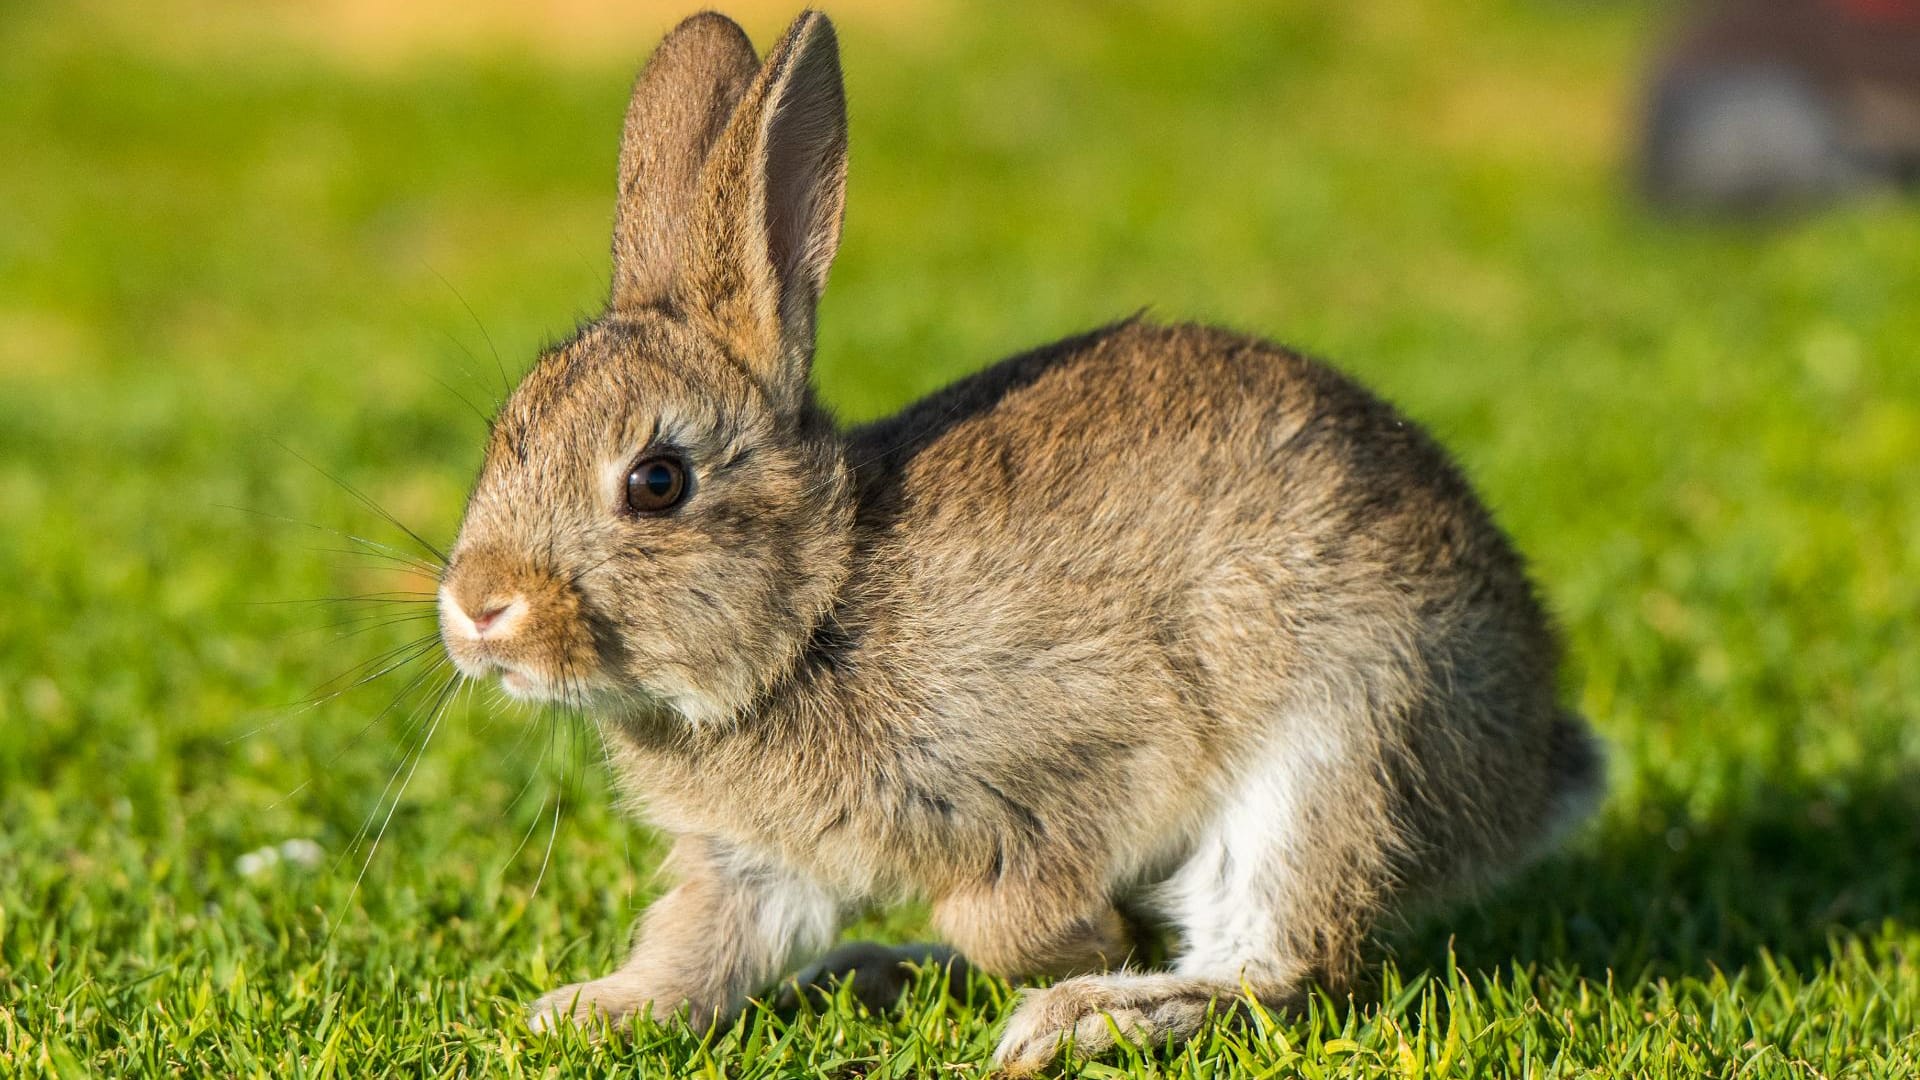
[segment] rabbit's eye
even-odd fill
[[[683,463],[673,456],[651,456],[638,461],[629,473],[626,483],[626,499],[629,509],[639,513],[658,513],[672,508],[681,501],[687,491],[687,475]]]

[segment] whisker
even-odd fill
[[[422,603],[416,606],[402,607],[371,607],[345,611],[334,621],[322,624],[319,628],[326,629],[384,619],[438,618],[437,605]]]
[[[529,770],[527,778],[515,795],[506,806],[503,813],[509,816],[540,777],[540,770],[537,764]],[[536,814],[536,818],[540,815]]]
[[[364,737],[383,720],[391,714],[420,686],[448,666],[448,661],[442,657],[412,678],[383,709],[373,715],[353,736],[349,743]],[[416,730],[420,709],[417,703],[409,712],[409,720],[403,725],[400,735],[403,740]],[[370,816],[350,844],[349,849],[359,844],[371,822]],[[347,751],[344,747],[327,762],[330,767]],[[443,686],[428,693],[421,703],[430,700]],[[457,673],[448,676],[448,684],[457,679]],[[383,790],[381,801],[386,797]]]
[[[345,640],[371,631],[428,620],[437,621],[438,613],[429,611],[398,614],[380,612],[355,616],[297,633],[321,633],[331,630],[343,631],[333,636],[335,640]]]
[[[343,903],[339,917],[329,931],[328,938],[329,942],[346,914],[362,883],[398,807],[403,800],[405,792],[426,752],[445,712],[445,706],[455,682],[451,676],[435,694],[428,714],[432,721],[412,754],[412,762],[409,767],[404,756],[401,763],[407,770],[388,807],[379,830],[374,836],[362,866]],[[393,780],[389,780],[387,790],[393,790]],[[360,842],[357,837],[348,850]],[[376,814],[380,803],[376,803]]]
[[[596,571],[621,554],[617,551],[572,575],[568,584],[569,588],[575,588],[591,573]]]
[[[431,576],[437,576],[444,570],[443,566],[431,563],[386,544],[339,529],[278,514],[237,505],[216,503],[216,507],[277,521],[331,534],[375,550],[355,553],[372,554],[378,551],[396,560],[408,562],[429,572]]]
[[[438,638],[437,633],[423,636],[380,653],[323,682],[314,692],[314,696],[287,703],[268,711],[276,715],[257,726],[226,739],[226,745],[232,745],[257,736],[291,719],[304,715],[354,689],[367,684],[404,667],[431,651]],[[361,671],[384,664],[381,669],[329,693],[328,687]]]
[[[536,723],[541,718],[537,712],[522,727],[522,733],[510,757],[519,758],[528,740],[537,729],[544,729],[547,737],[546,745],[538,757],[525,782],[507,807],[507,812],[511,812],[550,768],[557,734],[556,725]],[[540,807],[531,818],[522,838],[501,868],[501,875],[505,873],[525,848],[545,813],[548,796],[543,794]],[[564,799],[564,791],[560,791],[556,803],[556,830],[559,805]],[[553,840],[550,836],[548,851],[550,857]],[[545,872],[544,860],[541,875]]]
[[[442,657],[412,677],[386,706],[378,712],[321,765],[322,770],[329,769],[343,758],[354,742],[363,737],[396,708],[420,685],[450,663]],[[311,776],[269,806],[269,810],[280,805],[310,785],[313,781]]]
[[[346,534],[348,540],[360,546],[356,553],[383,558],[417,568],[429,576],[437,578],[443,575],[446,569],[444,556],[438,562],[413,555],[390,545],[352,534]]]
[[[488,414],[484,412],[451,384],[437,376],[429,376],[437,383],[469,408],[481,421],[484,426],[491,426],[492,421]]]
[[[442,575],[443,569],[427,562],[385,552],[355,548],[338,548],[314,547],[306,549],[314,553],[343,555],[377,560],[388,565],[368,566],[364,564],[352,564],[344,568],[356,570],[403,570],[408,573],[438,578]]]
[[[464,697],[458,706],[469,719],[470,731],[471,729],[471,719],[473,712],[476,680],[470,679],[464,679],[462,690]]]
[[[549,839],[539,872],[529,894],[529,900],[537,896],[547,870],[557,838],[558,826],[566,794],[563,790],[556,799]]]
[[[432,605],[437,604],[437,594],[420,592],[390,591],[386,592],[277,600],[241,601],[244,606],[280,606],[285,605],[339,603],[386,603]]]
[[[465,364],[457,364],[461,372],[478,388],[487,392],[496,413],[502,404],[501,398],[493,388],[487,385],[477,372]],[[440,334],[476,365],[480,363],[479,359],[464,342],[442,326],[439,330]]]
[[[418,686],[442,670],[451,667],[451,663],[446,657],[442,656],[408,682],[389,704],[373,715],[355,734],[356,738],[366,735],[375,726],[392,713],[407,696]],[[449,681],[457,680],[457,673],[449,675]]]
[[[512,386],[499,352],[485,326],[471,305],[450,280],[430,265],[428,268],[453,294],[465,310],[481,334],[493,357],[502,382],[503,390],[510,395]]]
[[[352,496],[359,502],[405,534],[427,552],[434,556],[443,567],[450,561],[445,552],[427,541],[412,529],[353,485],[274,438],[275,445],[329,479]]]
[[[581,713],[570,705],[563,713],[569,732],[569,742],[571,749],[571,772],[567,786],[570,793],[579,794],[584,788],[588,757],[585,740],[586,730]]]
[[[481,695],[478,680],[468,680],[468,706],[471,711],[477,711],[480,718],[480,725],[473,730],[480,734],[487,734],[492,731],[497,720],[496,712],[488,704],[478,704],[477,700]]]
[[[397,574],[416,579],[422,576],[438,577],[439,571],[430,572],[423,568],[402,564],[389,565],[381,563],[334,562],[327,564],[328,569],[340,574],[355,574],[378,573]],[[339,553],[349,555],[363,555],[368,554],[348,551]],[[326,549],[309,549],[316,551],[323,551]]]
[[[521,732],[513,747],[509,751],[509,756],[516,761],[522,758],[529,742],[536,729],[536,724],[530,721],[521,724]],[[496,705],[500,704],[501,695],[496,686],[494,696]]]
[[[347,671],[324,682],[316,689],[314,697],[291,703],[286,707],[305,706],[309,707],[330,701],[351,690],[376,680],[432,650],[439,642],[438,633],[429,633],[384,651],[351,667]],[[350,684],[329,692],[329,687],[365,669],[385,664],[377,672],[354,679]],[[405,653],[403,658],[391,664],[386,662]]]
[[[546,798],[544,795],[540,808],[531,818],[528,829],[524,832],[520,841],[501,867],[498,876],[503,877],[517,859],[526,846],[545,813]],[[533,777],[530,776],[527,786],[523,786],[522,793],[531,785]]]

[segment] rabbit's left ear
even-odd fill
[[[846,108],[835,33],[827,16],[810,10],[799,17],[775,46],[741,100],[703,168],[700,199],[686,237],[684,271],[676,291],[676,307],[705,320],[776,397],[792,402],[803,396],[813,350],[815,309],[839,243],[847,162]]]

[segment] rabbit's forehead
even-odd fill
[[[488,459],[550,466],[565,462],[584,464],[611,454],[634,452],[661,438],[697,443],[716,431],[740,428],[742,419],[756,411],[757,396],[737,369],[703,349],[700,342],[655,326],[612,330],[597,326],[543,356],[512,396],[494,426]]]

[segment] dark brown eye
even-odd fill
[[[687,491],[687,475],[683,463],[675,457],[662,455],[644,458],[635,464],[626,479],[626,498],[628,507],[638,513],[658,513],[672,508],[681,501]]]

